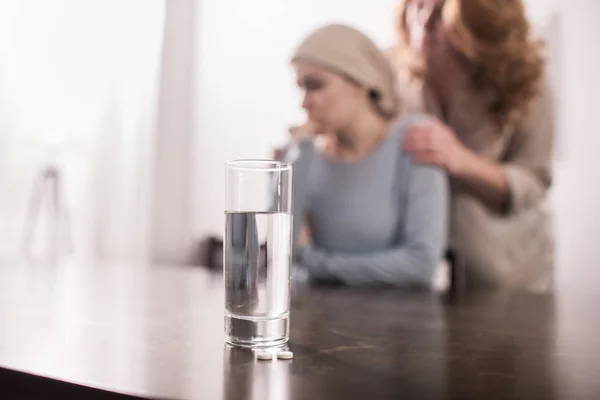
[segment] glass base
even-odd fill
[[[226,342],[234,346],[249,348],[255,348],[274,347],[281,346],[287,343],[289,339],[289,314],[282,317],[265,319],[266,318],[254,318],[235,316],[229,314],[225,314],[225,337]]]

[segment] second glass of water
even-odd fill
[[[226,188],[224,258],[225,308],[225,329],[226,341],[233,345],[247,347],[266,347],[282,345],[289,340],[290,276],[292,223],[291,208],[292,184],[292,166],[285,163],[263,160],[237,160],[226,163]]]

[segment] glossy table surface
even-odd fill
[[[538,399],[598,398],[600,390],[600,296],[579,292],[567,295],[541,296],[504,293],[466,294],[451,302],[437,294],[378,289],[358,290],[329,287],[308,287],[296,289],[292,303],[292,329],[290,346],[295,355],[294,361],[256,362],[250,352],[228,348],[223,341],[223,296],[221,276],[198,267],[158,267],[65,265],[60,267],[14,265],[0,268],[0,390],[18,396],[19,388],[27,387],[33,399],[38,383],[41,391],[79,385],[93,389],[98,398],[108,397],[110,392],[153,398],[226,399]]]

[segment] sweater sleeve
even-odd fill
[[[543,198],[551,184],[552,178],[552,161],[555,130],[554,124],[553,99],[550,91],[547,87],[537,100],[533,102],[529,113],[519,126],[509,145],[503,164],[504,172],[509,191],[509,201],[504,211],[510,214],[531,206]]]
[[[397,246],[382,251],[365,254],[352,254],[326,251],[312,246],[299,250],[300,261],[308,270],[312,278],[326,280],[338,280],[349,286],[376,285],[381,284],[405,287],[429,285],[445,249],[447,235],[449,192],[447,176],[441,169],[431,166],[409,163],[399,163],[399,168],[409,165],[410,169],[406,202],[406,221],[399,229],[398,236],[401,240]]]

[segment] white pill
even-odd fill
[[[284,360],[288,360],[293,359],[293,353],[290,351],[281,351],[277,353],[277,357],[280,359]]]
[[[271,352],[261,351],[256,354],[256,356],[258,360],[268,361],[273,359],[273,355]]]

